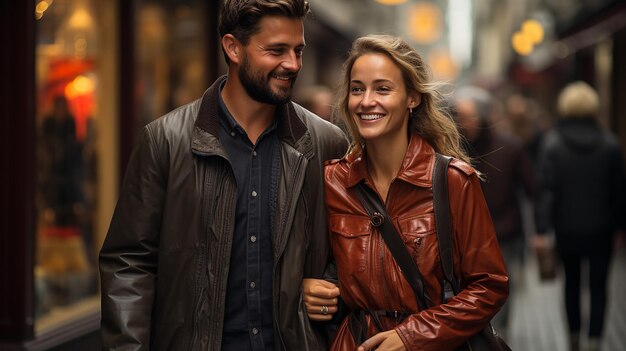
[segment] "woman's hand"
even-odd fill
[[[338,287],[333,283],[320,279],[303,279],[302,287],[303,299],[310,320],[317,321],[328,321],[332,319],[333,314],[337,312],[338,297],[340,293]]]
[[[371,350],[384,351],[405,351],[406,349],[404,345],[397,332],[393,329],[391,330],[379,333],[370,338],[358,347],[357,351],[367,351]]]

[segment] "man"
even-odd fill
[[[290,101],[294,83],[302,64],[301,57],[304,46],[303,21],[310,8],[305,0],[226,0],[221,11],[219,27],[222,46],[229,69],[228,76],[219,78],[205,93],[201,99],[182,107],[147,125],[129,163],[118,204],[100,255],[102,287],[102,335],[104,349],[148,350],[299,350],[324,348],[304,316],[300,299],[300,286],[303,278],[317,278],[322,276],[328,254],[322,172],[324,160],[343,156],[348,144],[339,129]]]
[[[493,108],[493,99],[490,93],[481,88],[473,86],[459,88],[455,95],[453,108],[455,119],[466,141],[465,146],[477,169],[483,173],[485,181],[481,183],[484,195],[489,208],[510,278],[510,293],[508,301],[512,301],[511,296],[520,278],[521,263],[523,259],[525,240],[522,206],[534,200],[537,186],[534,171],[529,157],[521,141],[511,135],[505,135],[490,125]],[[491,322],[500,334],[507,335],[509,315],[511,303],[507,302]]]

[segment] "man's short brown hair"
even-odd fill
[[[300,18],[304,19],[310,11],[309,4],[307,0],[225,0],[221,8],[218,27],[220,38],[227,34],[231,34],[244,45],[248,44],[250,37],[259,31],[259,22],[265,16],[283,16],[291,18]],[[224,55],[227,63],[229,63],[228,55]]]

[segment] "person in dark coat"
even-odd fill
[[[41,130],[40,147],[39,155],[41,168],[40,179],[40,186],[42,197],[42,204],[46,211],[52,211],[55,226],[64,227],[77,225],[76,206],[83,202],[84,197],[81,188],[82,146],[76,136],[76,130],[75,121],[68,107],[68,102],[63,95],[55,97],[52,112],[44,118]]]
[[[540,154],[539,163],[542,185],[540,197],[536,207],[536,221],[538,236],[534,240],[535,249],[545,247],[547,242],[545,234],[554,229],[556,248],[564,267],[565,279],[565,301],[570,337],[570,350],[578,350],[581,325],[580,293],[581,289],[581,264],[583,260],[589,260],[589,279],[591,294],[591,306],[588,335],[588,350],[598,350],[603,328],[606,307],[608,270],[611,259],[613,237],[619,227],[624,228],[625,175],[623,158],[615,135],[601,129],[597,122],[599,99],[597,93],[585,82],[576,82],[567,86],[561,93],[558,100],[558,109],[561,119],[556,127],[546,135]]]
[[[536,178],[531,161],[522,141],[512,134],[506,135],[491,126],[491,117],[494,102],[490,92],[472,85],[457,89],[452,106],[453,115],[465,140],[464,146],[472,159],[474,167],[483,174],[484,180],[481,185],[496,231],[498,239],[510,278],[510,293],[514,292],[519,279],[525,244],[525,240],[522,211],[523,204],[533,198],[536,192]],[[510,303],[506,303],[492,322],[497,331],[505,335],[510,313]]]

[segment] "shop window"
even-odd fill
[[[36,0],[36,101],[37,155],[35,289],[35,333],[40,335],[99,311],[98,253],[104,240],[118,195],[121,162],[128,129],[137,134],[142,126],[175,108],[199,98],[207,87],[206,75],[207,49],[207,7],[216,7],[205,0],[132,0],[132,24],[134,31],[127,39],[134,44],[124,52],[119,51],[126,37],[120,32],[120,2],[95,0]],[[129,106],[119,106],[121,86],[120,58],[134,58],[131,116],[119,114]]]
[[[106,231],[116,195],[117,184],[110,179],[116,179],[116,114],[114,82],[116,41],[110,28],[115,28],[115,4],[111,1],[89,0],[40,0],[36,6],[37,29],[36,58],[36,109],[37,143],[36,209],[35,302],[35,330],[39,333],[60,325],[85,313],[97,313],[99,307],[97,265],[97,254]]]
[[[178,107],[201,97],[207,86],[205,70],[206,62],[206,39],[205,26],[206,0],[139,0],[135,11],[136,15],[135,91],[137,100],[136,129]]]

